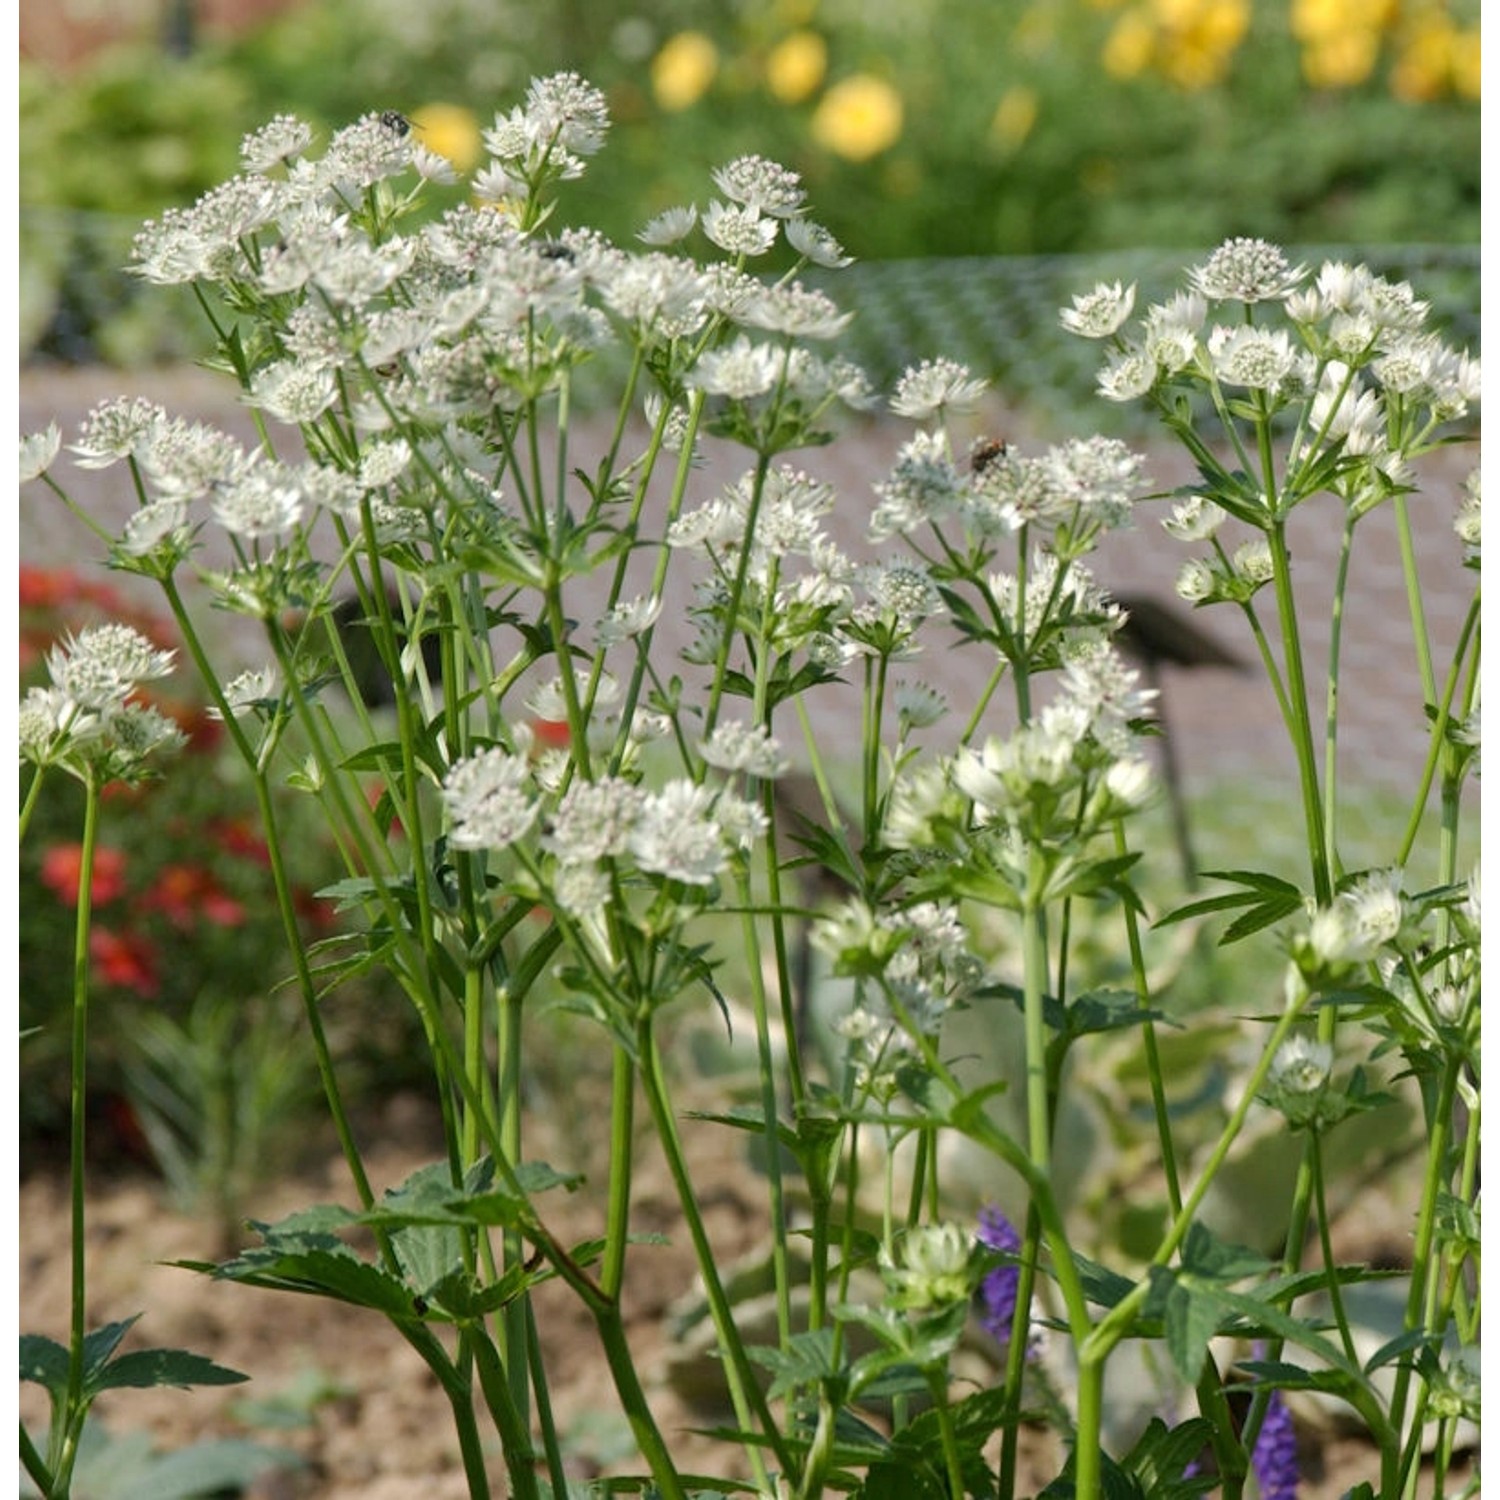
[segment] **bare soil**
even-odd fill
[[[101,1399],[94,1412],[110,1430],[147,1430],[164,1451],[209,1437],[248,1436],[298,1453],[300,1463],[259,1477],[247,1493],[254,1500],[405,1500],[464,1500],[467,1494],[446,1402],[422,1362],[378,1315],[327,1301],[222,1284],[165,1262],[212,1259],[224,1250],[209,1226],[169,1208],[162,1183],[140,1170],[93,1171],[88,1214],[90,1326],[144,1312],[127,1345],[188,1348],[253,1377],[238,1387],[114,1392]],[[744,1475],[743,1461],[700,1433],[728,1416],[672,1368],[675,1353],[671,1309],[693,1286],[693,1260],[665,1165],[647,1148],[636,1186],[636,1227],[665,1234],[668,1243],[636,1247],[625,1316],[656,1417],[684,1473]],[[537,1300],[555,1411],[574,1478],[642,1471],[590,1321],[566,1292],[542,1287]],[[63,1172],[41,1169],[22,1182],[19,1199],[21,1328],[65,1339],[69,1292],[67,1190]],[[763,1243],[763,1185],[746,1162],[743,1133],[697,1124],[685,1132],[695,1180],[702,1186],[707,1226],[722,1266]],[[409,1098],[397,1098],[368,1127],[370,1176],[378,1193],[436,1157],[440,1143],[427,1112]],[[1334,1500],[1360,1480],[1377,1478],[1378,1455],[1357,1437],[1299,1427],[1304,1500]],[[316,1202],[354,1202],[342,1159],[331,1151],[269,1188],[253,1214],[268,1222]],[[318,1377],[330,1395],[309,1403],[301,1425],[278,1430],[246,1425],[246,1400],[265,1401]],[[585,1160],[607,1127],[605,1115],[578,1097],[554,1121],[562,1159]],[[558,1233],[580,1239],[597,1232],[599,1205],[586,1191],[549,1203]],[[1060,1462],[1052,1437],[1031,1432],[1025,1444],[1027,1494],[1040,1490]],[[1358,1249],[1350,1234],[1388,1243],[1389,1225],[1343,1225],[1344,1252]],[[21,1416],[33,1424],[46,1419],[40,1389],[22,1387]],[[492,1445],[492,1493],[508,1493],[497,1445]]]

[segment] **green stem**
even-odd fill
[[[1447,746],[1447,730],[1450,722],[1453,702],[1471,640],[1479,627],[1480,615],[1480,591],[1476,588],[1464,621],[1441,696],[1437,699],[1435,716],[1429,735],[1429,745],[1418,793],[1414,801],[1396,861],[1398,866],[1405,865],[1416,842],[1435,771]]]
[[[495,1421],[511,1484],[511,1494],[518,1500],[542,1500],[534,1468],[536,1456],[522,1410],[512,1397],[513,1377],[509,1377],[499,1353],[482,1328],[470,1325],[459,1330],[460,1351],[473,1361],[487,1405]],[[523,1305],[523,1299],[517,1298],[516,1305]]]
[[[687,1225],[725,1362],[729,1390],[741,1429],[751,1431],[752,1413],[784,1473],[792,1474],[795,1464],[770,1411],[735,1324],[730,1303],[717,1270],[715,1252],[707,1234],[660,1068],[660,1060],[650,1021],[647,1017],[638,1026],[642,1086]],[[750,1448],[750,1459],[762,1488],[770,1487],[759,1445]]]
[[[1424,1313],[1429,1279],[1433,1274],[1432,1253],[1436,1235],[1438,1202],[1445,1187],[1443,1166],[1451,1145],[1450,1125],[1462,1061],[1457,1056],[1450,1056],[1441,1078],[1428,1123],[1428,1149],[1413,1246],[1411,1276],[1403,1327],[1408,1330],[1426,1327]],[[1398,1362],[1389,1408],[1393,1431],[1402,1433],[1411,1378],[1411,1362],[1404,1360]]]
[[[1431,705],[1437,702],[1435,673],[1423,606],[1421,583],[1414,548],[1407,497],[1403,494],[1394,496],[1393,505],[1397,520],[1398,538],[1416,655],[1426,703]]]
[[[1336,876],[1340,869],[1337,842],[1338,783],[1337,776],[1337,741],[1342,629],[1355,519],[1353,507],[1346,507],[1331,612],[1324,743],[1324,805],[1323,828],[1325,859],[1329,871]]]
[[[1308,703],[1306,678],[1291,575],[1291,561],[1285,534],[1285,519],[1277,518],[1267,531],[1273,561],[1275,594],[1286,670],[1287,707],[1290,711],[1287,726],[1296,756],[1312,872],[1314,897],[1321,908],[1332,900],[1333,887],[1327,858],[1319,783]]]
[[[70,1336],[66,1393],[49,1438],[49,1464],[55,1479],[48,1500],[67,1500],[87,1403],[83,1394],[84,1344],[87,1332],[85,1170],[86,1118],[85,1100],[87,1052],[92,882],[98,830],[100,790],[91,771],[83,779],[85,796],[74,937],[70,1086]]]
[[[1339,1281],[1331,1237],[1331,1225],[1327,1202],[1321,1134],[1315,1127],[1311,1132],[1310,1153],[1320,1244],[1327,1276],[1327,1285],[1331,1306],[1345,1356],[1355,1366],[1360,1362],[1355,1346]]]

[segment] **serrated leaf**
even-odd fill
[[[773,1379],[767,1393],[769,1399],[776,1400],[802,1386],[820,1386],[840,1373],[834,1361],[834,1330],[830,1327],[794,1335],[785,1347],[765,1346],[751,1346],[745,1351],[752,1361],[773,1373]]]
[[[127,1388],[218,1386],[245,1382],[250,1378],[242,1373],[219,1365],[204,1356],[177,1349],[155,1348],[124,1353],[106,1364],[89,1384],[96,1390]]]
[[[1317,1391],[1349,1400],[1362,1388],[1360,1379],[1347,1371],[1330,1369],[1311,1370],[1283,1361],[1242,1361],[1238,1368],[1254,1378],[1225,1383],[1228,1390],[1254,1390],[1259,1387],[1268,1386],[1281,1390],[1304,1390]]]
[[[1196,1385],[1202,1373],[1209,1343],[1218,1331],[1223,1310],[1208,1290],[1178,1279],[1167,1292],[1163,1316],[1164,1337],[1174,1366],[1184,1383],[1190,1386]]]
[[[1181,1256],[1182,1270],[1193,1277],[1219,1281],[1236,1281],[1259,1275],[1270,1268],[1272,1262],[1255,1250],[1220,1240],[1201,1222],[1195,1220],[1189,1227],[1183,1243]]]
[[[376,1310],[401,1320],[412,1317],[411,1291],[400,1278],[356,1256],[348,1247],[287,1249],[273,1244],[249,1250],[211,1269],[213,1277],[246,1285],[323,1296]]]

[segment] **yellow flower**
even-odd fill
[[[766,59],[765,74],[767,87],[775,98],[786,104],[796,104],[810,96],[822,82],[827,68],[827,46],[821,35],[809,29],[799,29],[784,37],[772,50]]]
[[[651,83],[657,102],[663,109],[674,112],[687,109],[697,102],[709,88],[718,70],[719,58],[715,45],[706,35],[695,31],[683,31],[672,36],[663,46],[651,63]]]
[[[1333,89],[1355,87],[1365,82],[1374,70],[1379,53],[1379,38],[1373,30],[1360,27],[1349,27],[1339,33],[1322,38],[1305,48],[1302,57],[1302,73],[1312,87]]]
[[[868,160],[889,148],[900,137],[903,121],[903,108],[900,96],[891,84],[871,74],[859,73],[845,78],[828,90],[819,103],[811,121],[812,135],[818,143],[837,154],[856,161]]]
[[[410,117],[420,144],[446,159],[460,173],[468,172],[477,164],[482,153],[481,134],[477,119],[471,111],[461,106],[435,101],[415,110]]]
[[[1391,91],[1398,98],[1411,102],[1421,102],[1441,97],[1448,83],[1454,28],[1448,18],[1431,15],[1412,25],[1401,37],[1400,50],[1391,72]]]
[[[993,140],[1008,151],[1021,145],[1034,126],[1038,113],[1038,95],[1035,89],[1026,85],[1016,85],[1009,88],[1001,98],[992,119],[990,131]]]
[[[1480,33],[1477,27],[1461,29],[1454,34],[1451,45],[1451,64],[1455,90],[1460,97],[1477,102],[1481,98],[1480,77]]]
[[[1124,79],[1139,76],[1150,64],[1154,48],[1154,34],[1150,21],[1138,10],[1133,9],[1122,14],[1112,28],[1103,48],[1102,61],[1104,68],[1111,76]]]

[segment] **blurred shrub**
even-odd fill
[[[46,205],[136,219],[194,196],[235,169],[241,133],[284,110],[327,130],[374,109],[397,108],[413,118],[434,147],[472,161],[481,131],[534,74],[574,67],[606,90],[615,122],[607,170],[582,183],[571,204],[579,218],[624,241],[658,210],[701,196],[704,168],[755,151],[801,172],[818,216],[861,260],[1203,247],[1240,232],[1292,244],[1468,243],[1479,240],[1478,0],[1033,0],[1021,7],[961,0],[661,0],[645,8],[619,0],[538,6],[507,0],[308,0],[247,35],[175,60],[145,48],[113,52],[64,82],[22,65],[23,347],[72,358],[93,352],[119,360],[183,352],[168,324],[131,319],[130,288],[110,272],[128,229],[106,246],[98,221],[47,219]]]

